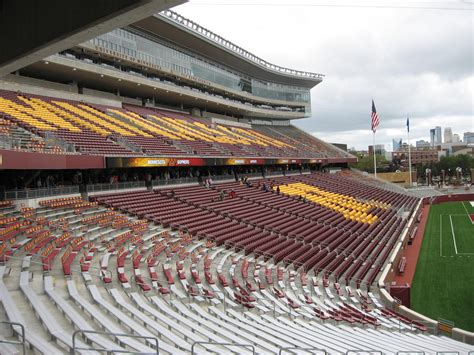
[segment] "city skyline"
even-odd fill
[[[417,143],[424,142],[429,143],[431,148],[430,130],[440,127],[442,133],[441,136],[441,140],[440,144],[457,144],[461,143],[466,144],[470,144],[474,143],[474,129],[470,131],[461,132],[455,131],[452,127],[453,125],[448,126],[444,127],[442,126],[438,126],[428,129],[428,135],[426,136],[417,137],[413,138],[411,134],[411,119],[410,122],[410,145],[413,147],[417,147],[419,148]],[[383,146],[386,151],[389,152],[395,151],[398,149],[394,149],[394,143],[400,140],[402,144],[408,144],[408,137],[406,134],[404,137],[396,136],[392,137],[388,142],[376,142],[376,146]],[[450,128],[452,136],[451,142],[445,142],[444,135],[444,128]],[[359,148],[354,145],[347,145],[351,149],[355,148],[355,150],[360,151],[365,151],[373,144],[369,143],[365,147]],[[465,134],[468,134],[468,142],[465,141]],[[422,143],[421,146],[426,148]],[[456,138],[460,140],[456,142]]]

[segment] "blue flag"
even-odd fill
[[[408,133],[410,130],[409,117],[407,117],[407,118],[406,124],[407,128]]]

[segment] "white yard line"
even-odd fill
[[[451,226],[453,241],[455,249],[456,256],[458,254],[456,242],[455,235],[454,231],[453,224],[452,220],[451,215],[449,215]]]
[[[467,209],[465,205],[464,206],[464,202],[462,202],[462,204],[465,210],[468,215],[468,218],[470,214]]]
[[[440,256],[442,256],[442,215],[440,215],[440,227],[439,231],[440,239]]]
[[[471,223],[473,226],[474,224],[474,220],[472,220],[470,216],[471,214],[467,209],[463,201],[462,204],[463,206],[466,211],[467,217]],[[472,201],[471,203],[470,201],[471,206],[474,206]]]

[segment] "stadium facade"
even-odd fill
[[[323,142],[290,125],[292,120],[311,116],[311,88],[323,81],[323,75],[284,68],[271,64],[172,11],[168,10],[124,28],[115,30],[34,63],[4,78],[0,85],[4,88],[2,113],[7,123],[14,123],[17,134],[3,135],[2,169],[100,169],[122,167],[160,167],[169,165],[169,158],[180,166],[256,166],[250,171],[259,172],[266,166],[275,169],[320,169],[326,166],[345,166],[356,158],[331,145]],[[198,131],[187,130],[187,134],[175,136],[182,128],[163,121],[153,123],[155,131],[127,117],[127,109],[145,120],[150,115],[172,116],[186,120]],[[44,125],[44,117],[37,120],[42,111],[61,116],[61,120]],[[68,117],[72,108],[64,108],[64,99],[76,107],[75,117]],[[130,124],[141,128],[125,134],[122,128]],[[88,144],[83,134],[86,130],[98,144]],[[71,182],[71,171],[64,177],[56,177],[67,184]],[[132,156],[152,158],[129,162]],[[91,106],[86,113],[79,107],[81,103]],[[31,146],[35,146],[36,154],[25,153]],[[23,186],[4,182],[9,189]],[[101,149],[99,140],[106,141],[107,149]],[[50,100],[57,100],[63,103],[47,106]],[[155,143],[164,149],[146,149]],[[243,130],[242,137],[235,137],[235,130]],[[26,114],[30,120],[22,115],[32,108],[38,111]],[[156,130],[164,125],[168,135]],[[25,174],[24,180],[31,182],[32,175]],[[261,141],[254,134],[260,134],[264,137]],[[113,110],[124,110],[121,115]],[[141,170],[139,179],[145,179]],[[216,127],[220,132],[210,132]],[[30,164],[20,164],[26,159]],[[147,142],[139,141],[146,136]],[[90,121],[97,123],[88,126]]]

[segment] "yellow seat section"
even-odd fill
[[[29,125],[38,129],[48,131],[52,131],[57,130],[57,128],[33,117],[32,115],[25,113],[25,107],[21,105],[15,103],[9,100],[0,97],[0,111],[5,113]]]
[[[162,118],[155,115],[151,115],[147,117],[149,117],[155,121],[161,128],[162,129],[170,133],[179,137],[178,139],[189,140],[195,140],[191,137],[188,137],[183,131],[174,125],[162,119]]]
[[[64,108],[72,112],[80,117],[103,127],[111,132],[114,132],[124,136],[133,136],[134,134],[128,130],[120,127],[106,120],[102,119],[98,116],[73,105],[65,102],[54,101],[54,103],[59,105]]]
[[[199,130],[195,128],[195,126],[188,122],[184,120],[176,119],[174,119],[164,116],[161,118],[164,120],[175,127],[175,129],[184,133],[191,137],[199,139],[204,141],[209,142],[215,141],[214,137],[199,131]]]
[[[29,99],[19,96],[18,95],[18,99],[29,105],[31,107],[32,113],[46,121],[50,124],[53,124],[58,127],[69,130],[73,132],[81,132],[81,129],[72,124],[46,107],[40,103],[44,102],[40,99],[34,98]]]
[[[151,137],[153,136],[149,134],[132,125],[128,125],[120,120],[116,118],[106,114],[96,109],[86,105],[80,105],[78,107],[93,114],[94,115],[103,119],[103,121],[106,121],[115,125],[132,133],[136,133],[133,135],[137,135],[147,137]]]
[[[72,113],[68,117],[79,122],[80,121],[83,126],[95,132],[105,136],[117,131],[116,128],[109,124],[105,123],[97,117],[84,111],[79,109],[72,105],[66,102],[57,101],[53,101],[53,103],[68,111]],[[129,134],[125,130],[125,133]]]
[[[125,112],[117,110],[111,109],[110,111],[122,117],[139,126],[143,129],[147,130],[153,133],[175,140],[179,140],[179,137],[164,130],[158,125],[150,121],[144,119],[139,115],[133,112],[129,111]]]
[[[272,145],[279,147],[292,147],[292,146],[288,144],[274,138],[270,137],[258,132],[253,130],[249,130],[249,133],[254,135],[267,142]]]
[[[273,138],[269,137],[250,129],[236,128],[236,130],[240,133],[244,134],[251,137],[256,141],[260,142],[260,145],[266,146],[287,147],[291,147],[291,146],[285,143]]]
[[[240,144],[249,145],[253,143],[253,142],[233,132],[224,126],[216,125],[216,128],[211,128],[203,123],[199,122],[195,122],[193,123],[202,129],[202,130],[211,134],[217,142],[221,143],[234,144]]]
[[[289,195],[301,196],[313,202],[335,211],[343,215],[347,219],[358,221],[358,222],[371,224],[377,221],[378,217],[367,212],[378,203],[377,201],[367,202],[362,202],[351,196],[326,191],[313,186],[302,183],[294,183],[286,185],[279,185],[280,192]]]
[[[245,130],[241,128],[236,128],[238,127],[234,128],[235,131],[249,139],[253,144],[255,144],[266,147],[271,146],[273,146],[273,144],[270,144],[260,139],[249,130]]]
[[[213,137],[215,141],[220,143],[237,144],[238,142],[234,140],[231,136],[226,135],[226,133],[213,128],[208,127],[208,126],[201,122],[194,122],[193,121],[194,125],[198,126],[201,130],[213,136]]]
[[[164,117],[152,116],[163,125],[174,131],[181,137],[183,137],[181,139],[194,141],[197,137],[197,139],[201,139],[199,135],[193,134],[192,131],[185,128],[178,122],[180,120],[176,120],[166,117]]]
[[[101,135],[105,136],[110,134],[110,132],[98,126],[87,120],[77,116],[54,105],[39,99],[31,99],[39,104],[47,108],[51,111],[59,115],[65,119],[70,121],[74,123],[80,127],[89,129]],[[60,106],[66,103],[54,101],[52,101]]]
[[[239,144],[247,145],[256,144],[252,139],[243,136],[233,131],[233,130],[221,125],[217,125],[217,129],[218,129],[228,135],[231,139],[236,141]]]

